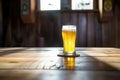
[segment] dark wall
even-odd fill
[[[3,36],[3,32],[2,19],[2,0],[0,0],[0,47],[4,46],[3,45],[2,42],[3,44],[3,37],[2,34]]]
[[[77,40],[76,45],[82,47],[120,47],[120,35],[119,37],[120,31],[120,13],[119,8],[120,8],[119,4],[115,3],[114,7],[113,16],[108,22],[101,23],[99,20],[99,13],[96,11],[69,11],[61,12],[63,11],[41,12],[37,12],[36,15],[36,22],[33,24],[25,24],[21,21],[20,10],[20,0],[3,0],[3,13],[4,20],[3,18],[4,34],[5,46],[9,47],[18,46],[27,46],[31,47],[36,46],[40,46],[42,43],[42,46],[62,46],[62,40],[61,31],[62,25],[68,24],[72,24],[77,26]]]
[[[49,12],[40,12],[39,15],[40,15],[38,23],[39,22],[41,25],[41,33],[43,37],[44,37],[47,44],[47,46],[55,46],[53,45],[60,46],[58,45],[62,46],[61,31],[61,26],[66,24],[70,24],[78,26],[77,27],[77,41],[76,46],[83,47],[120,47],[120,35],[119,37],[120,31],[120,16],[119,18],[120,14],[119,8],[120,8],[118,3],[117,2],[114,4],[113,17],[107,22],[100,22],[99,17],[99,12],[97,11],[71,11]],[[58,43],[60,44],[57,44]]]
[[[35,26],[37,25],[33,24],[25,24],[21,21],[20,10],[20,0],[3,0],[3,18],[4,34],[4,46],[7,47],[17,47],[22,46],[26,47],[30,46],[34,46],[36,45],[35,42],[36,42],[35,39]]]
[[[44,37],[45,46],[62,46],[61,35],[61,25],[62,27],[61,22],[61,13],[59,12],[40,12],[39,14],[38,12],[39,20],[38,18],[38,23],[40,23],[40,36],[43,37]]]

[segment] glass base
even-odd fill
[[[81,54],[76,54],[76,52],[69,54],[65,52],[62,53],[57,55],[57,56],[62,57],[79,57],[80,55]]]

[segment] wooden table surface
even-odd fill
[[[18,48],[17,47],[15,48],[0,48],[0,80],[120,80],[120,48],[85,48],[77,47],[76,49],[76,53],[81,55],[79,56],[81,57],[72,58],[68,57],[64,58],[63,57],[59,57],[56,55],[63,52],[63,49],[59,47],[45,48],[26,48],[22,47]]]

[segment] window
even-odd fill
[[[72,10],[92,10],[93,8],[93,0],[72,0]]]
[[[38,10],[44,11],[57,10],[69,10],[67,9],[72,10],[93,10],[94,8],[93,4],[94,6],[93,2],[94,4],[94,0],[39,0],[40,2],[40,9]]]
[[[61,6],[60,7],[61,3],[60,1],[62,0],[40,0],[40,9],[41,11],[52,10],[60,10]]]

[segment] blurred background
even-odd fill
[[[100,4],[99,0],[93,0],[93,4],[88,2],[86,5],[90,5],[89,6],[93,5],[89,10],[88,6],[86,7],[83,6],[82,9],[79,5],[79,3],[82,5],[85,5],[84,2],[79,2],[75,4],[79,6],[72,10],[72,6],[74,1],[70,0],[61,0],[60,3],[60,8],[61,9],[57,8],[59,10],[47,10],[41,9],[42,0],[34,0],[35,5],[34,4],[32,5],[33,2],[29,2],[29,1],[33,1],[33,0],[29,0],[28,2],[29,3],[25,2],[29,7],[27,8],[23,6],[25,0],[0,0],[0,47],[62,47],[62,38],[61,33],[62,25],[70,24],[71,25],[76,25],[77,27],[77,35],[76,46],[79,47],[120,47],[120,35],[119,37],[120,31],[120,4],[120,0],[116,0],[112,1],[112,11],[109,1],[107,6],[104,1],[103,5],[103,12],[104,15],[102,20],[101,18],[100,11]],[[29,13],[33,13],[30,11],[32,7],[30,6],[34,6],[34,14],[30,14],[35,16],[33,16],[33,18],[28,18],[23,15],[28,15],[29,17]],[[53,5],[51,1],[48,5],[49,6]],[[30,21],[31,19],[34,20],[30,22],[26,22],[27,20]],[[25,11],[24,9],[22,13],[22,7],[24,7]],[[105,9],[104,7],[105,5],[106,7]],[[56,6],[57,5],[53,6],[56,7]],[[108,15],[111,14],[111,16]]]

